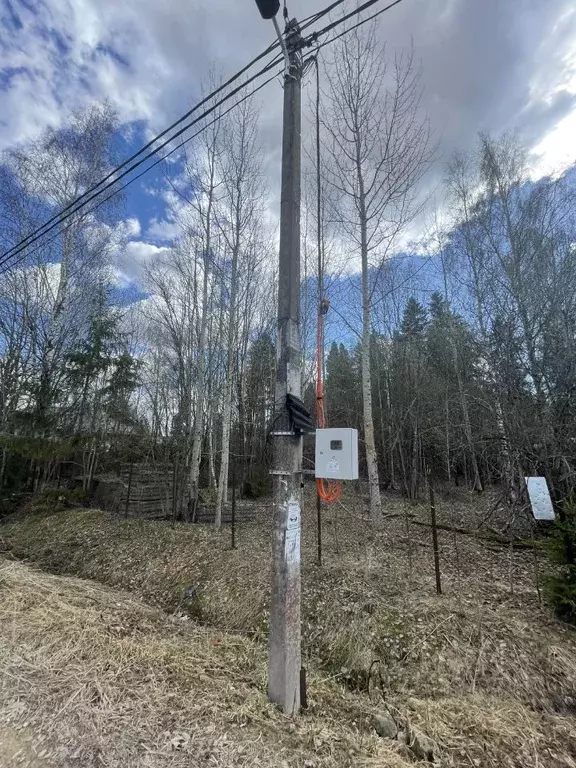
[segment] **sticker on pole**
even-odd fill
[[[298,565],[300,561],[300,529],[293,529],[286,532],[285,541],[285,561],[289,567]]]
[[[292,530],[300,528],[300,505],[299,501],[294,499],[289,499],[287,507],[287,519],[286,530]]]
[[[529,497],[534,518],[537,520],[554,521],[555,517],[553,506],[546,480],[544,477],[525,477]]]
[[[287,511],[284,554],[285,562],[289,568],[297,567],[300,561],[300,519],[301,513],[299,500],[293,497],[288,500]]]

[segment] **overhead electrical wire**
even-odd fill
[[[0,265],[4,262],[5,258],[22,245],[29,242],[33,236],[41,233],[48,225],[61,220],[62,215],[74,208],[82,201],[101,187],[108,181],[112,184],[118,181],[121,176],[115,175],[139,157],[156,143],[212,99],[236,81],[260,60],[280,46],[280,41],[276,41],[230,78],[205,97],[192,108],[110,172],[96,184],[87,190],[32,232],[17,244],[0,255]],[[196,120],[186,126],[150,153],[137,164],[144,162],[147,158],[159,151],[165,146],[180,135],[198,120]],[[261,71],[248,80],[243,82],[240,87],[229,94],[226,98],[237,93],[240,88],[244,87],[257,77],[269,70],[277,62],[273,62],[264,67]]]
[[[269,78],[244,96],[223,112],[219,114],[209,122],[203,125],[201,129],[186,138],[168,152],[135,176],[130,179],[118,188],[114,190],[108,195],[97,202],[87,213],[92,214],[106,202],[142,177],[152,169],[160,164],[177,151],[181,150],[183,146],[201,134],[204,130],[218,122],[223,117],[232,111],[243,102],[249,99],[271,82],[276,79],[282,68],[281,68]],[[70,222],[66,227],[51,236],[43,245],[47,245],[60,237],[62,231],[66,231],[73,226],[74,222]],[[11,264],[9,268],[11,269],[24,261],[31,254],[27,247],[24,255]],[[31,251],[33,253],[40,249],[41,245],[39,245]],[[2,274],[8,270],[1,270],[0,274]]]
[[[402,0],[395,0],[386,6],[378,11],[367,17],[350,27],[346,27],[342,32],[317,45],[317,51],[329,44],[334,42],[342,37],[383,14],[404,1]],[[312,42],[322,35],[333,29],[341,23],[343,23],[351,17],[351,13],[340,20],[329,25],[320,31],[311,35]],[[362,9],[367,8],[382,0],[370,0],[370,2],[365,3]]]
[[[367,0],[363,4],[331,23],[318,32],[312,34],[314,38],[327,33],[336,27],[339,26],[347,21],[351,18],[358,15],[382,0]],[[404,0],[395,0],[376,14],[379,15],[384,12],[401,3]],[[369,17],[361,22],[362,24],[369,20]],[[351,30],[346,29],[344,33]]]
[[[314,23],[320,20],[321,18],[330,13],[339,6],[348,0],[337,0],[324,9],[308,17],[301,22],[299,26],[301,31],[305,30]]]
[[[34,236],[30,236],[12,249],[12,252],[7,252],[0,257],[0,266],[26,249],[35,242],[60,225],[66,220],[76,214],[93,200],[115,185],[123,178],[139,167],[173,141],[202,120],[256,79],[272,69],[282,60],[281,56],[275,59],[254,75],[206,110],[198,117],[186,124],[157,147],[126,169],[120,174],[99,189],[101,183],[95,186],[96,191],[84,200],[79,198],[50,220],[44,224]],[[275,72],[275,77],[279,72]]]
[[[252,82],[278,65],[282,59],[282,55],[277,56],[260,70],[206,110],[198,117],[185,125],[159,145],[135,162],[133,162],[208,102],[241,77],[256,63],[280,46],[279,40],[275,42],[191,109],[109,173],[97,183],[0,256],[0,267],[24,251],[25,255],[4,269],[0,270],[0,274],[25,260],[29,255],[28,247],[36,242],[116,184],[123,178],[139,167],[173,141],[213,112],[219,107],[246,87]],[[382,0],[369,0],[362,5],[303,40],[303,47],[310,47],[322,36]],[[95,210],[112,197],[124,189],[165,159],[184,144],[199,134],[203,128],[176,147],[95,205],[90,211]],[[321,48],[402,2],[402,0],[396,0],[384,8],[350,28],[318,45],[317,50]],[[305,21],[304,29],[342,4],[346,0],[338,0]],[[252,92],[257,92],[278,75],[277,71],[273,76]],[[49,242],[58,237],[58,232]],[[234,108],[234,104],[226,113]]]
[[[326,429],[326,419],[324,401],[323,368],[324,364],[324,320],[329,307],[329,303],[324,294],[324,250],[322,220],[321,149],[320,128],[320,74],[319,59],[317,55],[313,59],[316,66],[315,130],[316,194],[317,240],[317,324],[316,357],[317,374],[316,385],[316,425],[318,429]],[[318,497],[326,503],[333,503],[340,498],[343,484],[339,481],[316,478],[316,486]],[[317,512],[320,516],[320,507]],[[320,517],[318,524],[320,526]]]

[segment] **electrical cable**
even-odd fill
[[[403,0],[395,0],[386,6],[378,11],[362,20],[350,27],[345,28],[342,32],[327,40],[317,46],[317,51],[329,44],[334,42],[342,37],[383,14],[394,7],[400,4]],[[354,15],[370,7],[381,0],[369,0],[355,12],[351,12],[337,21],[328,25],[323,29],[312,34],[307,45],[311,45],[320,37],[346,21]]]
[[[279,40],[275,42],[225,82],[213,91],[177,120],[111,171],[95,185],[90,188],[22,240],[17,244],[0,255],[0,264],[14,251],[55,221],[60,220],[61,216],[89,195],[94,192],[142,154],[212,99],[236,81],[260,60],[280,46]],[[157,148],[154,152],[158,151],[184,131],[180,131],[161,146]],[[267,69],[265,68],[257,74],[261,74]],[[248,84],[252,80],[248,80],[243,85]],[[112,183],[118,180],[118,176]]]
[[[204,130],[217,122],[223,117],[229,113],[242,103],[247,100],[271,82],[276,79],[281,70],[279,70],[270,77],[208,123],[203,125],[201,129],[185,139],[138,174],[97,202],[86,214],[91,215],[106,202],[129,186],[183,147],[186,144],[201,134]],[[5,269],[0,271],[0,275],[22,263],[31,254],[26,245],[26,253],[14,262],[13,262]],[[62,232],[66,231],[73,226],[74,222],[70,222],[67,226],[50,237],[43,245],[47,245],[60,237]],[[36,252],[42,246],[38,245],[36,248],[32,249],[31,253]]]
[[[320,79],[318,54],[314,58],[316,65],[316,102],[315,125],[316,154],[317,218],[318,284],[317,346],[316,418],[317,427],[323,430],[326,426],[326,420],[324,404],[323,373],[324,353],[324,318],[329,307],[329,302],[324,296],[324,282],[323,235],[321,221],[321,152],[320,129]],[[339,500],[342,490],[342,482],[331,480],[327,481],[323,478],[316,478],[317,495],[328,504]]]
[[[352,11],[331,23],[318,32],[314,33],[315,37],[328,33],[334,28],[344,23],[349,19],[360,14],[377,3],[382,1],[380,0],[368,0]],[[394,0],[394,1],[377,13],[379,14],[384,12],[399,4],[403,0]]]
[[[328,14],[337,7],[347,0],[337,0],[329,6],[323,10],[316,13],[305,19],[301,22],[300,27],[301,31],[307,28],[312,24],[316,22],[321,18]]]
[[[317,333],[317,375],[316,398],[316,412],[317,426],[320,430],[326,428],[326,421],[324,405],[324,396],[322,371],[324,348],[324,315],[328,307],[327,300],[323,299],[319,304],[318,312]],[[320,498],[327,503],[332,503],[340,499],[342,488],[342,482],[317,478],[316,481],[317,492]]]
[[[12,253],[8,252],[0,258],[0,266],[24,250],[75,214],[119,181],[144,163],[177,138],[202,120],[260,76],[274,68],[282,58],[277,56],[275,60],[271,62],[258,72],[233,90],[192,121],[187,124],[156,148],[125,170],[118,176],[75,207],[63,215],[59,214],[52,219],[58,219],[49,226],[44,225],[44,229],[33,237],[29,234],[27,242],[23,242],[14,248]],[[77,201],[70,204],[67,209],[75,205]]]
[[[199,117],[189,123],[118,176],[113,177],[153,145],[224,89],[239,78],[256,63],[279,46],[280,42],[274,42],[265,50],[170,126],[108,174],[96,184],[77,198],[46,222],[0,256],[0,267],[16,256],[71,216],[76,213],[127,175],[140,166],[191,127],[199,122],[257,78],[269,71],[280,61],[278,57],[207,110]],[[303,44],[309,47],[320,37],[381,0],[368,0],[364,4],[310,36]],[[317,51],[321,48],[402,2],[402,0],[395,0],[383,9],[318,46]],[[307,27],[345,1],[339,0],[313,16],[305,25]],[[158,163],[154,163],[134,178],[139,178]],[[107,200],[127,186],[129,182],[105,198]],[[20,263],[25,257],[15,262]],[[93,210],[103,204],[99,203]]]

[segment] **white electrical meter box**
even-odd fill
[[[357,429],[341,428],[327,428],[325,429],[317,429],[315,433],[315,476],[318,478],[340,480],[358,480],[358,433]]]

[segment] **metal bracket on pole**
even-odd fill
[[[285,75],[288,74],[291,65],[289,53],[283,36],[277,21],[275,15],[272,19],[281,47],[284,56],[285,62]]]

